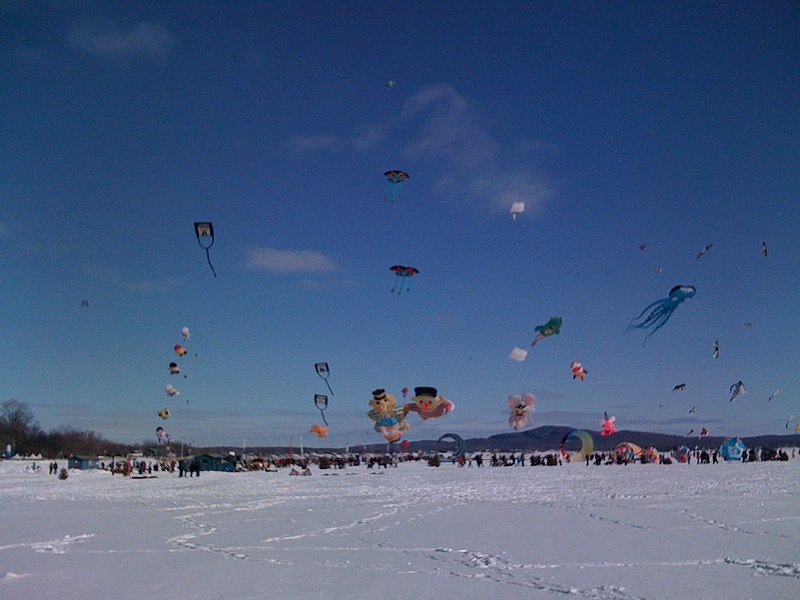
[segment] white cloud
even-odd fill
[[[83,26],[74,28],[71,33],[70,40],[74,47],[95,55],[105,58],[116,59],[138,57],[143,57],[153,60],[161,59],[175,44],[175,39],[163,25],[145,22],[140,22],[127,32],[114,31],[96,26]]]
[[[527,212],[536,214],[553,195],[548,178],[529,165],[540,152],[552,150],[545,142],[524,140],[505,145],[491,130],[491,120],[449,84],[441,83],[424,88],[409,98],[396,118],[385,123],[363,127],[362,131],[346,135],[325,134],[297,136],[290,141],[296,151],[350,150],[363,151],[372,149],[389,136],[406,139],[401,155],[408,161],[418,161],[435,167],[437,192],[441,195],[456,199],[463,204],[490,207],[508,213],[513,202],[525,202]]]
[[[313,272],[318,273],[335,271],[339,268],[330,258],[319,252],[311,250],[284,250],[265,247],[250,249],[245,265],[252,269],[276,273]]]

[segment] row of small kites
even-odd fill
[[[178,358],[168,363],[168,371],[171,376],[182,375],[185,380],[187,377],[186,373],[182,371],[180,365],[176,361],[185,357],[189,354],[189,350],[183,345],[187,343],[191,336],[191,333],[188,327],[184,326],[181,330],[181,335],[183,344],[176,344],[173,348],[173,352]],[[170,436],[164,428],[160,426],[156,430],[157,440],[159,444],[168,444],[171,440]],[[164,391],[168,399],[174,398],[180,395],[180,390],[171,383],[165,386]],[[172,415],[170,409],[165,406],[157,411],[157,415],[160,419],[165,420],[169,419]],[[185,405],[189,406],[189,401],[187,397]],[[193,355],[197,358],[197,352]]]

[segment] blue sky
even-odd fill
[[[434,386],[457,407],[442,419],[423,421],[411,414],[411,441],[453,431],[469,437],[508,431],[506,396],[531,390],[538,397],[531,425],[558,424],[597,430],[604,411],[617,416],[618,428],[683,433],[705,426],[715,435],[785,433],[784,421],[800,409],[798,314],[800,310],[800,72],[796,42],[800,19],[797,3],[392,3],[386,2],[116,3],[10,2],[0,8],[5,31],[0,46],[0,396],[28,402],[41,426],[87,428],[123,442],[153,438],[157,425],[194,444],[286,444],[291,437],[313,443],[308,428],[320,420],[312,396],[327,391],[313,363],[329,362],[331,446],[382,442],[366,415],[372,389]],[[643,347],[644,332],[624,332],[632,317],[680,283],[698,290]],[[214,278],[194,235],[193,221],[213,221],[216,237],[210,255],[219,276]],[[184,325],[192,330],[181,378],[166,371]],[[534,327],[557,315],[565,319],[561,334],[530,348]],[[408,293],[390,294],[395,263],[419,268]],[[394,204],[385,200],[389,168],[410,174]],[[585,382],[573,381],[569,366],[576,359],[589,371]],[[731,404],[728,388],[740,379],[749,392]],[[521,364],[506,357],[515,345],[531,350]],[[524,201],[527,210],[513,221],[511,202]],[[182,393],[169,400],[163,389],[170,382]],[[165,422],[155,414],[166,405],[173,415]],[[720,340],[720,358],[711,358],[714,339]],[[699,260],[694,257],[709,242],[714,247]]]

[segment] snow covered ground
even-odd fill
[[[547,599],[567,597],[623,600],[800,599],[800,458],[787,462],[705,465],[663,465],[527,467],[430,467],[420,462],[387,469],[314,470],[311,477],[289,477],[287,472],[203,473],[199,479],[160,473],[158,478],[134,480],[95,471],[71,471],[67,481],[44,473],[26,472],[27,462],[0,462],[0,598],[21,599],[321,598],[458,598]]]

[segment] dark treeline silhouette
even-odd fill
[[[115,442],[105,439],[93,431],[83,431],[62,426],[52,431],[44,431],[38,426],[28,405],[23,402],[12,399],[0,403],[0,441],[2,445],[1,451],[5,451],[5,446],[10,443],[13,453],[22,455],[39,454],[47,458],[64,457],[72,455],[124,455],[132,450],[132,446]]]

